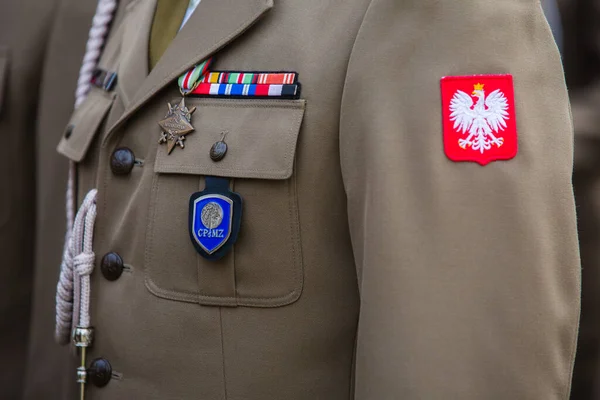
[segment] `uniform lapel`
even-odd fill
[[[202,0],[192,16],[185,26],[178,34],[149,75],[144,79],[121,118],[110,128],[105,137],[105,142],[118,127],[155,94],[168,84],[172,84],[184,72],[195,64],[205,59],[226,45],[241,34],[251,26],[263,15],[273,7],[273,0]],[[140,46],[144,46],[144,50],[137,48],[132,51],[132,64],[127,68],[132,71],[143,66],[134,64],[141,61],[146,69],[148,61],[147,57],[148,47],[149,28],[142,27],[139,40],[133,40]],[[134,83],[136,78],[133,73],[128,74],[123,71]],[[143,2],[150,1],[155,4],[157,0],[138,0]],[[143,50],[145,57],[143,61],[140,54]],[[143,44],[141,38],[146,38]]]
[[[124,21],[125,25],[121,49],[121,61],[118,73],[119,79],[118,87],[125,107],[129,107],[133,98],[148,75],[148,55],[150,31],[152,24],[154,12],[156,8],[157,0],[137,0],[127,6],[126,15]]]

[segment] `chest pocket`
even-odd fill
[[[151,198],[145,258],[146,286],[153,293],[161,298],[219,306],[279,307],[294,302],[300,297],[303,284],[303,273],[294,165],[295,151],[305,106],[304,100],[223,100],[186,99],[186,106],[198,108],[192,116],[196,131],[188,136],[184,149],[177,148],[168,156],[165,146],[158,146]],[[199,255],[190,241],[188,230],[188,200],[193,193],[204,190],[204,176],[231,177],[230,189],[243,197],[243,211],[239,237],[232,250],[219,261],[208,261]],[[225,138],[228,148],[226,155],[220,162],[212,161],[209,154],[211,146],[220,139],[223,131],[229,132]]]

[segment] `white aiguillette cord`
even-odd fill
[[[71,325],[83,328],[89,328],[90,324],[89,307],[90,285],[90,275],[94,269],[95,255],[92,249],[93,235],[96,213],[96,203],[97,189],[92,189],[86,196],[77,214],[72,229],[72,233],[64,250],[59,282],[57,288],[57,319],[56,334],[61,343],[66,344],[71,336]]]
[[[85,365],[86,348],[90,346],[93,338],[93,332],[90,326],[90,276],[94,267],[95,255],[92,249],[94,227],[96,215],[96,205],[97,189],[89,190],[74,219],[76,170],[74,161],[70,161],[66,198],[66,214],[67,224],[64,249],[56,297],[56,316],[55,339],[62,344],[68,344],[72,333],[75,346],[81,349],[81,364],[77,372],[77,382],[81,384],[80,399],[84,398],[84,386],[87,376]],[[75,93],[75,109],[77,109],[85,99],[90,89],[94,70],[101,54],[107,34],[117,6],[117,0],[99,0],[90,31]]]

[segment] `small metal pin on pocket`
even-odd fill
[[[218,142],[214,143],[210,150],[210,157],[213,161],[217,162],[223,159],[227,152],[228,148],[227,144],[224,140],[229,132],[224,130],[221,134],[221,138]]]

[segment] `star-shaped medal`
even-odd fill
[[[192,109],[188,109],[185,104],[185,100],[183,97],[179,104],[174,105],[168,102],[168,112],[165,118],[158,122],[163,131],[159,140],[159,144],[167,143],[168,154],[170,154],[177,144],[183,149],[185,146],[184,144],[185,136],[195,130],[191,123],[191,116],[197,108],[192,106]]]

